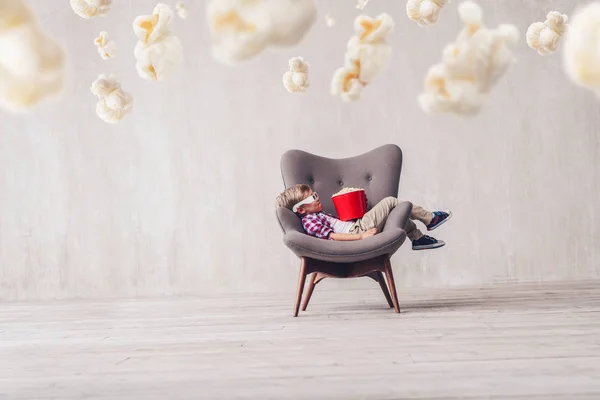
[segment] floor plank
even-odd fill
[[[308,309],[297,318],[291,318],[293,293],[286,297],[270,295],[221,296],[206,298],[178,298],[1,304],[0,313],[0,399],[283,399],[399,399],[503,398],[514,399],[600,399],[600,282],[566,282],[549,284],[505,285],[471,288],[410,290],[400,293],[402,315],[393,313],[378,290],[329,291],[316,289]]]

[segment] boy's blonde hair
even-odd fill
[[[309,191],[310,192],[311,188],[309,185],[303,184],[298,184],[289,188],[284,191],[277,197],[276,202],[276,207],[283,207],[292,210],[293,206],[304,199]]]

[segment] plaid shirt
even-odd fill
[[[302,219],[302,223],[303,227],[307,234],[314,236],[321,239],[329,239],[329,235],[334,232],[333,228],[328,219],[325,213],[319,212],[321,213],[316,213],[306,214]]]

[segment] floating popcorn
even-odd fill
[[[369,0],[357,0],[356,8],[362,10],[368,4]]]
[[[464,115],[475,114],[481,109],[493,87],[515,61],[511,48],[517,43],[519,34],[517,28],[513,25],[501,25],[495,29],[488,29],[483,24],[483,14],[481,8],[476,4],[470,1],[465,1],[459,5],[459,14],[465,26],[458,36],[455,42],[447,45],[443,51],[442,63],[435,65],[428,70],[425,80],[425,90],[418,99],[422,109],[427,112],[432,113],[450,112]]]
[[[314,0],[211,0],[207,6],[207,13],[210,32],[212,39],[213,57],[224,64],[232,64],[253,58],[269,46],[289,47],[298,44],[306,35],[316,20],[317,12]]]
[[[75,13],[81,17],[87,19],[93,18],[106,15],[110,9],[113,0],[70,0],[70,4]]]
[[[289,71],[283,75],[283,86],[291,93],[301,93],[306,91],[309,86],[309,80],[308,76],[309,64],[304,61],[302,57],[294,57],[289,60]]]
[[[394,27],[393,19],[389,15],[384,13],[376,18],[372,18],[362,15],[356,18],[354,24],[356,35],[349,40],[345,57],[345,65],[334,73],[331,89],[333,95],[340,95],[343,100],[348,102],[360,100],[364,87],[371,83],[382,73],[387,69],[391,60],[392,49],[385,40]]]
[[[0,0],[0,108],[4,108],[12,112],[21,112],[31,108],[47,97],[59,94],[64,86],[65,70],[65,64],[64,53],[60,46],[45,34],[38,25],[33,13],[22,0],[12,0],[8,1]]]
[[[325,17],[327,26],[330,27],[334,26],[336,22],[336,20],[329,15],[331,14],[327,14]]]
[[[565,70],[570,79],[576,84],[592,91],[600,98],[600,3],[596,2],[587,5],[579,9],[573,17],[567,33],[563,47],[563,61]]]
[[[468,115],[476,113],[485,101],[487,95],[481,92],[475,81],[455,79],[457,80],[447,79],[447,72],[444,64],[436,64],[429,69],[425,81],[425,94],[419,95],[419,102],[423,110],[427,112],[434,113],[452,112],[458,114]]]
[[[150,80],[162,80],[173,74],[177,67],[182,63],[183,57],[183,50],[179,38],[171,34],[170,26],[174,15],[173,9],[169,6],[160,2],[154,9],[153,15],[147,16],[140,16],[135,19],[133,25],[133,29],[139,40],[134,50],[134,55],[137,61],[136,68],[140,77]]]
[[[536,22],[530,25],[527,31],[526,36],[527,44],[533,49],[537,51],[539,55],[547,55],[555,53],[559,46],[560,39],[565,32],[568,26],[566,23],[568,19],[567,15],[554,11],[553,11],[547,14],[547,18],[545,22]]]
[[[133,104],[133,100],[131,95],[123,91],[113,75],[108,76],[101,75],[92,83],[91,92],[99,98],[96,108],[96,112],[99,118],[105,122],[115,124],[132,111]]]
[[[118,48],[115,42],[108,39],[108,35],[106,31],[101,31],[99,37],[94,40],[94,42],[98,48],[98,51],[101,57],[106,60],[106,59],[115,58],[117,54]]]
[[[360,80],[360,67],[356,61],[355,64],[349,63],[335,72],[332,81],[332,94],[341,96],[342,100],[346,102],[357,101],[361,99],[363,90],[366,85]]]
[[[408,0],[406,6],[406,11],[408,18],[418,23],[419,26],[423,27],[435,24],[437,22],[440,10],[450,1],[448,0]]]
[[[185,19],[188,17],[189,13],[187,8],[185,4],[181,1],[179,1],[176,5],[175,7],[178,15],[181,19]]]

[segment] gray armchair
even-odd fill
[[[276,214],[282,231],[284,244],[301,259],[301,266],[294,315],[298,314],[307,275],[312,274],[302,308],[306,310],[315,286],[326,277],[344,278],[369,277],[378,282],[390,307],[400,312],[390,259],[406,239],[405,225],[412,209],[412,204],[404,201],[391,212],[381,233],[369,238],[358,241],[343,242],[320,239],[308,235],[304,232],[300,218],[290,210],[285,208],[278,208]],[[378,148],[359,156],[343,159],[329,159],[298,150],[287,151],[281,158],[281,170],[285,188],[298,184],[309,184],[320,196],[324,212],[335,215],[335,209],[330,196],[344,187],[360,187],[365,189],[370,205],[374,205],[384,198],[390,196],[397,197],[402,161],[402,152],[398,146],[389,144]],[[384,279],[383,274],[387,276],[387,286]]]

